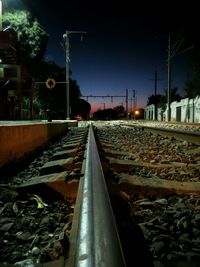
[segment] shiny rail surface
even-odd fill
[[[84,175],[82,183],[79,187],[79,190],[77,198],[77,203],[75,209],[79,209],[78,216],[74,216],[77,222],[77,230],[73,233],[75,241],[72,250],[67,266],[80,267],[119,267],[126,266],[119,238],[113,213],[104,177],[98,152],[92,127],[90,126],[89,131],[88,140],[84,170]]]

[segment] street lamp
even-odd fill
[[[69,83],[69,67],[70,59],[69,42],[69,35],[72,34],[86,34],[86,32],[80,31],[66,31],[64,35],[63,33],[63,37],[65,40],[65,45],[66,61],[66,106],[67,114],[66,119],[70,119],[70,95],[69,90],[70,92]]]

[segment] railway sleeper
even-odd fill
[[[70,234],[79,182],[83,175],[81,171],[84,159],[84,149],[87,136],[84,128],[83,135],[71,138],[60,150],[59,160],[54,160],[43,165],[39,176],[32,177],[27,181],[17,186],[9,186],[5,184],[0,185],[3,198],[0,198],[1,203],[5,202],[0,211],[1,216],[0,221],[1,242],[4,246],[1,245],[0,262],[5,266],[14,266],[12,263],[19,266],[63,266],[69,251],[69,244]],[[53,155],[57,156],[58,151]],[[15,246],[18,246],[18,250],[16,250]],[[9,245],[11,250],[7,249]]]

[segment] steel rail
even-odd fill
[[[122,126],[126,127],[139,128],[144,130],[145,131],[149,131],[169,136],[173,136],[181,140],[186,140],[186,139],[191,142],[198,144],[200,144],[200,132],[198,131],[191,131],[183,129],[173,129],[165,128],[157,126],[156,127],[152,126],[138,125],[133,125],[119,124]]]
[[[194,143],[199,144],[200,144],[200,134],[199,132],[187,131],[188,130],[174,129],[163,128],[153,127],[148,127],[144,126],[143,129],[149,131],[162,134],[165,135],[172,136],[178,139],[183,140],[187,140]]]
[[[72,234],[75,238],[74,244],[72,244],[72,248],[71,258],[65,266],[82,267],[121,267],[126,266],[119,237],[108,193],[102,168],[92,127],[90,124],[86,154],[86,158],[84,166],[84,176],[79,188],[77,203],[75,209],[77,208],[80,210],[78,211],[75,219],[77,222],[77,230]]]
[[[172,129],[165,127],[161,127],[157,126],[157,127],[152,126],[148,126],[142,125],[141,127],[148,129],[151,129],[155,130],[157,129],[161,131],[171,132],[183,134],[187,135],[196,136],[200,137],[200,133],[199,131],[195,131],[194,129],[194,131],[185,129]]]

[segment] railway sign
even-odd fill
[[[56,83],[54,79],[52,78],[48,78],[45,83],[47,88],[52,89],[55,87]]]

